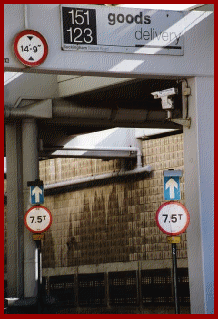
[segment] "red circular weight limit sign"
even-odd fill
[[[190,216],[188,211],[185,206],[180,203],[172,201],[163,204],[159,207],[156,213],[156,221],[157,225],[161,231],[168,235],[173,236],[179,235],[180,234],[184,232],[187,228],[189,224],[190,220]]]
[[[17,34],[15,38],[14,43],[14,51],[16,56],[21,63],[27,66],[32,67],[38,66],[44,62],[48,54],[48,45],[44,37],[38,31],[30,30],[24,30]]]
[[[46,207],[42,206],[33,206],[27,211],[24,217],[24,223],[27,229],[32,232],[35,233],[41,233],[47,231],[50,227],[52,223],[52,217],[51,213]]]

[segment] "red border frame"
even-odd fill
[[[157,225],[162,232],[168,235],[173,236],[178,235],[184,232],[187,228],[189,224],[190,220],[190,216],[188,211],[186,207],[180,203],[178,202],[170,201],[161,205],[156,212],[156,216],[155,217]],[[160,225],[158,219],[159,214],[163,207],[169,205],[173,205],[171,204],[176,205],[182,207],[187,217],[187,221],[184,227],[181,231],[172,233],[165,231]]]
[[[37,66],[43,63],[45,60],[48,54],[48,45],[44,37],[37,31],[36,31],[28,29],[23,31],[22,31],[17,34],[14,41],[14,50],[15,54],[19,61],[25,65],[30,67]],[[44,48],[44,52],[43,56],[39,61],[35,62],[29,62],[24,60],[20,55],[18,51],[17,46],[18,42],[22,36],[26,35],[27,34],[32,34],[38,37],[43,42]]]
[[[46,231],[51,227],[52,221],[53,221],[51,212],[48,210],[49,209],[43,206],[39,205],[37,206],[32,206],[26,213],[24,217],[24,223],[26,227],[30,232],[37,233],[42,233]],[[27,214],[33,210],[34,208],[38,208],[38,207],[42,208],[46,210],[50,216],[50,222],[48,226],[42,231],[35,231],[30,228],[27,224],[26,220],[27,216]]]

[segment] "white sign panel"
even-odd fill
[[[24,221],[25,225],[29,231],[36,233],[40,233],[44,232],[49,229],[52,223],[52,217],[51,213],[46,207],[42,206],[33,206],[27,211],[24,217]]]
[[[185,206],[180,203],[171,201],[172,202],[167,202],[160,206],[156,213],[156,223],[160,230],[166,234],[173,236],[178,235],[184,232],[188,226],[189,224],[190,218],[189,213]]]
[[[101,6],[75,5],[61,5],[61,16],[62,50],[72,50],[110,52],[145,54],[184,55],[183,37],[181,34],[182,28],[179,21],[184,18],[184,13],[175,11],[153,10],[105,7]]]

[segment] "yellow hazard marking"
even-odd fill
[[[167,238],[167,242],[170,243],[176,243],[176,244],[181,242],[181,237],[175,236],[168,236]]]
[[[44,239],[44,234],[33,234],[33,240],[40,240]]]

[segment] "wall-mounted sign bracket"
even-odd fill
[[[182,82],[182,100],[183,114],[183,118],[168,119],[170,120],[170,121],[175,123],[186,127],[189,128],[191,127],[191,119],[192,118],[188,117],[188,96],[191,95],[191,89],[188,87],[187,82],[188,81],[184,80]]]

